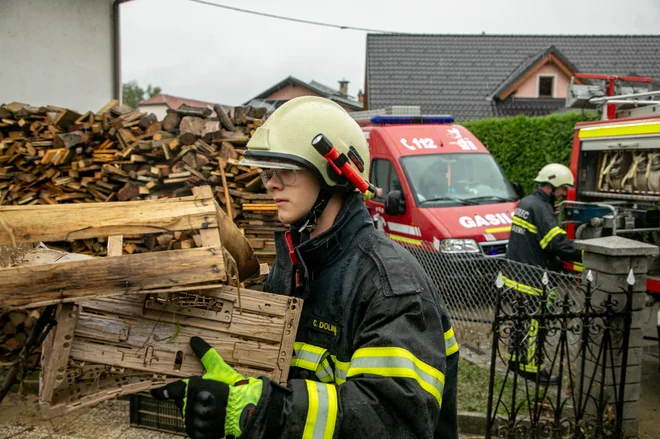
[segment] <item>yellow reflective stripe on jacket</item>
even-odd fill
[[[510,279],[503,275],[502,278],[506,287],[511,288],[517,291],[535,296],[542,296],[542,290]]]
[[[353,355],[347,375],[347,378],[362,374],[369,374],[387,377],[410,378],[415,380],[421,387],[435,398],[441,406],[445,378],[443,373],[418,359],[411,353],[403,348],[391,347],[359,348]]]
[[[564,230],[557,226],[556,226],[550,230],[543,238],[540,242],[541,249],[545,249],[549,244],[552,240],[555,237],[560,234],[567,234]]]
[[[536,226],[521,218],[514,215],[512,219],[512,223],[529,231],[534,234],[538,234],[538,230]]]
[[[446,356],[449,356],[455,353],[459,350],[458,344],[455,336],[453,328],[451,328],[444,333],[445,344],[446,350]]]
[[[290,366],[297,367],[314,372],[319,380],[325,383],[329,383],[334,382],[334,372],[327,358],[327,350],[313,345],[300,342],[294,343],[294,354],[291,359]]]
[[[324,357],[327,351],[327,350],[316,346],[300,342],[296,342],[294,345],[294,354],[291,359],[290,364],[293,367],[297,367],[316,372]]]
[[[332,439],[335,430],[338,408],[337,394],[335,385],[331,384],[318,383],[313,381],[306,380],[306,384],[308,395],[308,405],[307,416],[302,437],[304,439]]]
[[[321,363],[315,372],[316,376],[321,382],[326,383],[331,383],[335,380],[334,376],[334,372],[327,358],[321,362]]]
[[[350,366],[350,362],[344,362],[337,360],[336,356],[331,356],[331,357],[335,365],[335,380],[336,384],[342,384],[346,382],[347,374]]]

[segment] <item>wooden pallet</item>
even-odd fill
[[[242,314],[239,308],[237,288],[224,285],[210,285],[200,289],[191,288],[179,293],[156,293],[146,296],[134,294],[119,297],[85,300],[76,303],[59,305],[57,313],[58,326],[46,339],[42,347],[42,373],[40,379],[40,405],[44,417],[51,418],[122,395],[131,394],[156,388],[176,379],[203,374],[202,365],[189,347],[190,336],[200,336],[209,342],[228,363],[245,376],[265,376],[281,384],[286,382],[302,304],[298,299],[244,289],[240,290]]]
[[[0,280],[5,288],[0,293],[0,308],[15,309],[57,304],[56,327],[47,336],[42,346],[40,400],[43,416],[50,418],[118,396],[148,390],[182,377],[200,374],[204,371],[188,345],[191,336],[201,336],[214,346],[227,362],[247,376],[265,376],[282,383],[286,381],[302,304],[298,299],[242,289],[239,284],[244,275],[256,274],[259,266],[246,240],[227,216],[220,212],[209,187],[194,188],[194,197],[106,204],[0,207],[0,244],[14,244],[31,241],[55,241],[108,236],[108,257],[73,256],[49,250],[27,258],[35,264],[0,270]],[[202,247],[122,256],[122,235],[198,229]]]

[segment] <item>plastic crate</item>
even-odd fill
[[[152,397],[147,393],[139,393],[130,396],[130,425],[139,428],[143,428],[176,434],[186,436],[185,430],[179,408],[171,401],[164,401],[158,400]]]

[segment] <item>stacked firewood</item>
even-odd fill
[[[40,310],[22,311],[18,310],[0,314],[0,366],[4,365],[8,365],[14,360],[38,319],[40,315]],[[32,367],[37,364],[39,355],[38,352],[28,358],[28,367]]]
[[[275,215],[275,205],[261,183],[260,170],[238,165],[250,137],[264,121],[265,110],[247,106],[234,108],[231,115],[218,105],[212,109],[183,106],[176,110],[170,110],[161,122],[154,116],[112,101],[98,112],[81,114],[71,110],[52,106],[32,107],[18,102],[0,106],[0,205],[23,205],[144,200],[191,195],[193,186],[210,185],[222,207],[243,231],[254,247],[260,260],[271,263],[274,256],[273,231],[283,230]],[[195,235],[181,232],[148,237],[126,236],[124,242],[124,252],[129,253],[193,247],[198,246]],[[93,240],[64,243],[62,250],[98,255],[106,251],[104,243]]]
[[[0,312],[0,368],[11,364],[20,350],[22,344],[29,335],[29,333],[34,326],[40,315],[40,311],[36,310],[25,311],[25,310]],[[13,266],[21,263],[25,255],[34,248],[34,245],[28,244],[22,244],[12,247],[0,246],[0,268]],[[38,352],[28,358],[28,366],[33,367],[37,361],[39,356]]]

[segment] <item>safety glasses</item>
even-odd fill
[[[270,180],[271,180],[273,176],[276,176],[278,180],[283,186],[287,186],[292,185],[296,182],[297,178],[297,170],[293,169],[283,169],[272,168],[268,169],[264,169],[261,174],[262,181],[265,187]]]

